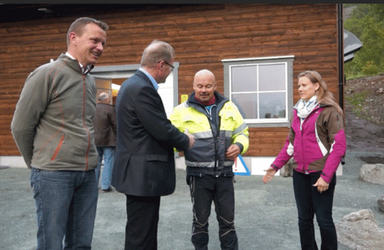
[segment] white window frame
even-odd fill
[[[294,55],[289,55],[285,56],[264,57],[248,58],[226,59],[221,60],[224,66],[224,95],[231,100],[232,94],[236,93],[231,90],[231,72],[232,67],[241,66],[257,66],[257,74],[259,77],[259,66],[264,65],[283,64],[285,68],[285,85],[286,89],[285,94],[286,108],[285,117],[283,118],[245,119],[245,121],[249,127],[289,127],[289,122],[291,117],[293,104],[293,65]],[[248,92],[242,91],[237,93],[255,93],[258,95],[261,93],[277,93],[282,91],[259,91],[259,80],[257,76],[256,82],[257,86],[257,90]],[[260,99],[258,97],[257,102],[257,106],[260,107],[259,104]],[[259,117],[259,107],[257,111]]]
[[[106,79],[123,78],[129,78],[140,68],[140,64],[129,64],[125,65],[117,65],[99,66],[95,66],[90,73],[90,74],[96,78]],[[172,80],[172,100],[168,106],[167,104],[169,101],[168,97],[163,95],[164,91],[164,84],[159,84],[158,92],[163,102],[167,115],[169,115],[172,111],[174,106],[178,105],[178,76],[179,62],[174,62],[173,64],[174,68],[171,73],[166,80],[167,81]]]

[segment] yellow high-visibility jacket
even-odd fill
[[[170,117],[171,123],[182,132],[187,132],[191,134],[196,138],[193,147],[184,152],[187,169],[187,175],[196,175],[200,176],[207,174],[218,176],[233,176],[232,167],[233,161],[225,157],[225,153],[227,149],[231,144],[235,144],[239,145],[242,154],[246,152],[249,146],[248,129],[236,105],[226,98],[215,92],[216,101],[210,112],[194,98],[194,94],[191,94],[188,100],[174,108],[173,112]],[[218,132],[216,127],[219,127]]]

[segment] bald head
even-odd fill
[[[210,100],[214,97],[214,93],[216,89],[216,82],[214,74],[210,71],[206,69],[202,69],[196,73],[194,77],[193,88],[195,93],[195,97],[203,103],[209,103]]]
[[[194,81],[194,82],[199,79],[205,79],[209,80],[208,79],[212,82],[216,83],[215,77],[213,73],[210,70],[206,69],[201,69],[203,70],[199,70],[196,74],[195,72]]]

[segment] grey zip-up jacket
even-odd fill
[[[19,150],[23,157],[28,167],[50,170],[62,170],[85,171],[95,169],[97,162],[97,154],[94,142],[94,130],[93,123],[96,106],[96,87],[93,77],[82,71],[78,61],[70,58],[62,53],[56,61],[40,66],[31,73],[26,80],[16,107],[11,125],[12,134]]]

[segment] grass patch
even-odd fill
[[[352,74],[346,74],[346,78],[347,82],[349,80],[353,80],[365,77],[374,76],[380,75],[384,74],[384,72],[380,72],[376,74],[370,74],[364,73],[358,72],[360,73]]]
[[[366,118],[363,111],[364,111],[364,107],[365,101],[367,98],[369,94],[368,91],[361,91],[363,92],[354,93],[347,96],[346,95],[346,100],[352,107],[352,111],[360,117],[365,118]]]

